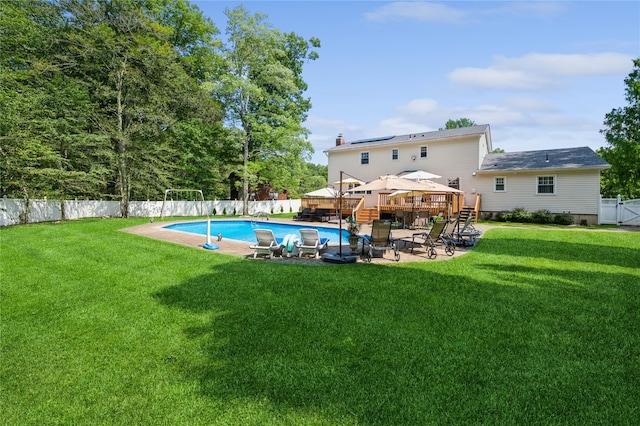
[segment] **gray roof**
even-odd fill
[[[567,169],[574,169],[578,168],[587,169],[607,169],[610,165],[598,155],[590,147],[580,147],[576,148],[568,148],[544,150],[489,154],[485,156],[479,172],[502,171],[513,171]]]
[[[489,131],[489,124],[466,127],[426,132],[419,132],[410,134],[395,136],[388,136],[352,141],[326,150],[323,152],[355,149],[361,149],[373,146],[396,145],[404,143],[416,143],[416,142],[437,140],[475,135],[481,135]]]

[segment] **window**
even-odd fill
[[[541,195],[555,195],[555,176],[538,176],[537,181],[536,194]]]
[[[427,158],[428,154],[428,146],[421,146],[420,149],[420,158]]]
[[[459,178],[456,178],[452,179],[448,179],[448,185],[450,188],[459,189]]]
[[[399,156],[399,150],[397,149],[392,149],[391,154],[391,159],[394,160],[398,160]]]
[[[494,192],[506,192],[506,177],[495,177],[494,180]]]
[[[361,155],[360,164],[363,165],[368,165],[369,163],[369,152],[362,152]]]

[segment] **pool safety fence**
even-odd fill
[[[80,200],[18,199],[0,198],[0,226],[5,226],[21,224],[89,218],[112,218],[122,217],[120,201],[89,200]],[[223,215],[233,216],[288,213],[299,211],[302,201],[298,199],[284,200],[249,201],[249,211],[245,214],[243,210],[243,202],[239,200],[211,200],[202,202],[198,201],[167,201],[162,212],[163,217],[185,217],[208,216],[212,218]],[[129,217],[140,217],[159,218],[161,213],[163,201],[130,201],[129,206]]]

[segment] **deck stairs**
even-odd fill
[[[459,214],[458,218],[460,223],[464,223],[470,216],[474,217],[473,222],[477,222],[477,213],[474,207],[472,206],[463,206],[463,207]]]
[[[379,213],[377,207],[372,207],[374,208],[365,208],[358,212],[357,218],[357,222],[361,224],[364,223],[370,223],[374,220],[379,219]]]

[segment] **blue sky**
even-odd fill
[[[586,146],[596,149],[606,145],[600,131],[606,112],[626,105],[624,80],[632,69],[632,59],[640,57],[640,1],[589,1],[523,2],[449,1],[445,2],[321,1],[192,1],[224,32],[226,24],[224,9],[243,4],[249,11],[265,13],[273,27],[283,32],[293,32],[305,38],[316,37],[321,41],[320,58],[305,65],[303,77],[310,87],[306,93],[313,105],[306,123],[315,152],[311,162],[327,165],[325,150],[334,146],[336,136],[341,133],[349,141],[366,138],[438,130],[450,119],[469,118],[477,123],[491,125],[493,145],[509,152],[555,148]]]

